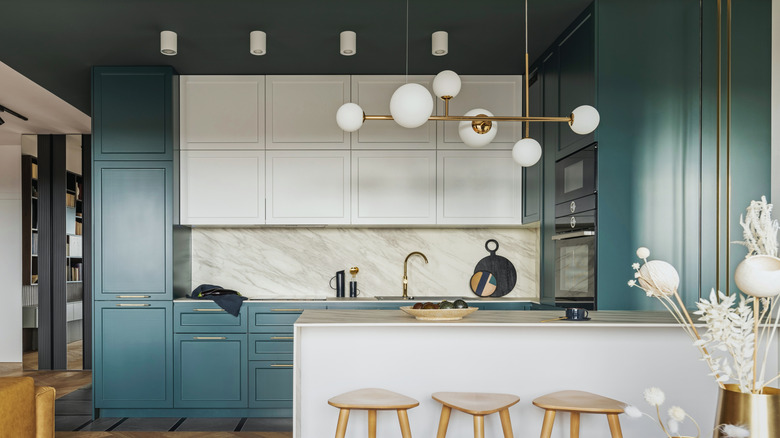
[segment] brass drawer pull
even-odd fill
[[[293,364],[272,364],[271,367],[293,367]]]
[[[274,312],[303,312],[303,309],[270,309]]]
[[[225,310],[223,309],[210,309],[206,308],[208,309],[193,309],[193,311],[198,312],[225,312]]]
[[[116,305],[119,307],[138,307],[151,306],[151,304],[147,303],[120,303]]]
[[[194,340],[223,340],[227,339],[226,337],[222,336],[217,336],[211,337],[205,336],[203,337],[193,337]]]
[[[294,339],[294,336],[273,336],[269,339],[274,340],[290,340]]]
[[[151,298],[151,296],[149,295],[118,295],[115,297],[121,299],[140,298]]]

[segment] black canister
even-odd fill
[[[342,271],[337,271],[335,276],[331,278],[329,284],[332,289],[336,290],[336,297],[345,297],[345,270],[340,270]],[[333,285],[333,281],[335,278],[336,284],[335,288]]]
[[[349,296],[352,297],[357,297],[358,295],[357,282],[355,281],[350,281],[349,284],[349,291],[350,289]]]

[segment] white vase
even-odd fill
[[[771,297],[780,294],[780,258],[767,255],[754,255],[742,261],[737,267],[734,274],[734,279],[737,286],[742,292],[755,297]]]

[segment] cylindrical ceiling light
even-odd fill
[[[352,31],[344,31],[340,33],[340,54],[346,56],[351,56],[356,54],[356,33]]]
[[[266,54],[266,33],[262,31],[257,30],[250,32],[250,54],[257,56],[261,56]]]
[[[432,34],[432,54],[435,56],[445,56],[448,52],[448,33],[445,31],[437,31]]]
[[[165,55],[169,56],[173,56],[177,54],[177,36],[176,32],[166,30],[160,33],[160,52]]]

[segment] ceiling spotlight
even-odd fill
[[[5,122],[1,117],[0,120],[0,125],[3,125]]]
[[[437,31],[432,34],[432,55],[437,56],[445,56],[448,52],[448,33],[445,31]]]
[[[356,33],[352,31],[344,31],[340,33],[340,53],[345,56],[351,56],[356,54]]]
[[[173,56],[177,54],[177,34],[172,31],[162,31],[160,34],[160,52],[165,55],[169,56]]]
[[[257,30],[250,32],[250,54],[257,56],[261,56],[266,54],[266,33],[262,31]]]

